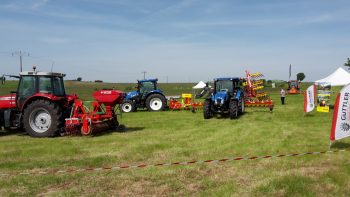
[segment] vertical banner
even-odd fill
[[[331,142],[332,141],[337,140],[348,137],[350,136],[350,84],[349,84],[341,90],[342,91],[338,94],[334,108],[333,120],[332,125],[330,137]]]
[[[313,85],[309,87],[308,87],[305,93],[304,94],[304,112],[307,113],[313,111],[315,107],[315,99],[316,91],[316,87],[317,86]]]
[[[291,65],[290,63],[289,70],[289,81],[291,77]]]

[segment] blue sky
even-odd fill
[[[30,57],[23,57],[24,70],[28,70],[35,64],[42,70],[50,70],[54,61],[54,71],[66,73],[68,79],[81,77],[85,80],[100,79],[111,82],[132,82],[143,77],[141,71],[147,71],[148,77],[157,77],[165,83],[167,76],[170,82],[206,81],[216,77],[227,76],[243,76],[245,70],[263,72],[267,79],[288,79],[288,65],[292,64],[293,77],[299,72],[305,72],[307,81],[312,81],[326,76],[344,63],[350,55],[350,0],[296,0],[292,1],[274,0],[83,0],[1,0],[0,7],[0,64],[2,73],[19,73],[19,58],[10,54],[14,51],[22,50],[30,53]]]

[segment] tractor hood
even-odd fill
[[[134,92],[129,92],[127,93],[125,98],[126,100],[130,100],[131,99],[139,94],[137,91],[132,91]]]
[[[16,103],[15,98],[16,100],[16,94],[11,94],[4,96],[0,96],[0,109],[5,109],[14,108],[16,107]]]
[[[213,100],[215,105],[220,105],[224,104],[225,101],[227,97],[227,92],[225,91],[220,91],[222,92],[218,92],[212,96],[212,100]]]

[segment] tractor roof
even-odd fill
[[[43,72],[27,71],[23,71],[25,72],[20,72],[20,76],[50,76],[61,77],[65,77],[65,74],[61,73],[47,72]]]
[[[241,78],[235,77],[223,77],[221,78],[215,78],[214,81],[229,81],[227,80],[232,81],[237,81],[237,82],[241,81]]]
[[[159,80],[156,78],[154,79],[150,79],[138,80],[139,83],[150,82],[156,82]]]

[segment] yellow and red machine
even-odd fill
[[[262,92],[260,91],[264,88],[263,84],[263,80],[259,79],[264,76],[263,75],[263,74],[259,72],[255,73],[251,73],[248,71],[246,71],[246,79],[243,85],[244,85],[245,89],[245,106],[248,107],[268,107],[270,111],[272,111],[274,106],[273,102],[270,97],[266,92]]]
[[[125,95],[126,94],[122,92],[117,90],[101,90],[93,92],[93,96],[96,100],[92,102],[92,110],[90,111],[83,103],[82,99],[75,99],[73,104],[71,113],[70,117],[65,119],[65,128],[66,134],[75,134],[90,135],[94,133],[114,129],[119,126],[116,116],[115,111],[115,106],[122,103]]]
[[[195,110],[202,109],[203,107],[203,102],[195,102],[192,94],[185,93],[181,95],[181,102],[180,102],[177,100],[172,98],[170,99],[169,108],[173,110],[179,110],[183,109],[188,110]]]
[[[290,80],[288,83],[288,94],[299,94],[301,93],[300,82],[296,80]]]

